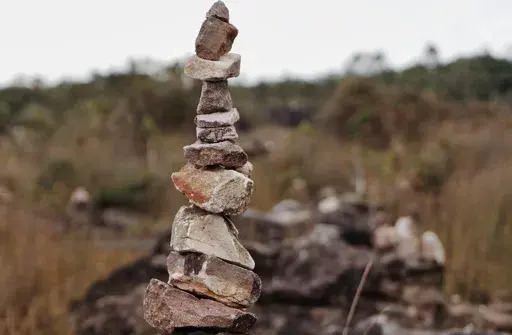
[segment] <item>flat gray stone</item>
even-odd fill
[[[201,95],[199,103],[197,109],[197,114],[204,114],[224,112],[229,112],[233,108],[233,104],[230,92],[228,86],[227,80],[222,81],[216,81],[212,82],[208,81],[203,82]]]
[[[233,170],[227,170],[223,168],[205,169],[198,169],[190,164],[186,164],[179,172],[173,173],[171,177],[174,184],[179,191],[185,194],[191,203],[211,213],[231,215],[238,215],[243,213],[248,207],[253,190],[253,181],[244,175]]]
[[[214,128],[218,127],[231,126],[235,124],[240,118],[239,112],[236,108],[232,108],[230,111],[226,112],[196,115],[195,122],[197,127],[206,128]]]
[[[214,16],[209,16],[203,23],[196,40],[195,47],[196,53],[199,58],[215,61],[220,60],[220,57],[228,53],[231,49],[234,41],[238,34],[238,29],[233,25]]]
[[[226,22],[229,22],[230,14],[229,15],[229,10],[225,4],[221,1],[220,0],[215,2],[207,13],[206,16],[207,18],[212,16],[222,20]]]
[[[247,307],[255,303],[261,294],[261,279],[253,272],[226,262],[218,258],[211,256],[202,254],[192,253],[181,254],[176,252],[171,252],[167,259],[167,265],[170,277],[168,283],[185,291],[193,293],[197,295],[209,297],[230,307],[241,308]]]
[[[203,128],[197,127],[196,130],[197,139],[203,142],[210,143],[216,143],[224,141],[233,141],[239,138],[235,126],[226,126],[225,127]]]
[[[247,155],[240,146],[229,141],[224,141],[217,143],[204,143],[198,142],[184,147],[184,154],[186,159],[192,164],[199,167],[218,166],[222,166],[226,168],[238,168],[244,166],[248,160]]]
[[[222,259],[231,263],[237,264],[250,270],[254,269],[255,263],[248,251],[242,245],[237,238],[238,233],[231,222],[222,216],[216,214],[212,214],[193,206],[183,206],[178,212],[176,216],[172,227],[171,246],[172,250],[180,252],[196,252],[214,256]]]
[[[165,334],[172,334],[175,330],[179,331],[182,328],[195,328],[208,329],[238,333],[247,333],[256,321],[256,317],[252,314],[244,311],[226,306],[221,303],[208,299],[200,299],[191,294],[173,287],[168,284],[153,278],[147,287],[143,303],[144,319],[153,327]]]
[[[215,61],[203,59],[195,55],[188,59],[185,65],[184,70],[186,75],[194,79],[205,81],[220,81],[239,76],[241,61],[241,55],[230,53],[223,56],[221,56],[219,60]]]

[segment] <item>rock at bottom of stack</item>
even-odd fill
[[[223,331],[242,334],[247,332],[253,326],[256,321],[256,317],[252,314],[241,310],[226,306],[213,300],[199,298],[191,294],[173,287],[170,285],[156,279],[152,279],[146,291],[144,302],[144,318],[151,326],[166,334],[172,334],[177,330],[188,330],[192,331],[196,329],[208,332],[218,333]]]

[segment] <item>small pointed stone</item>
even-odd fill
[[[219,0],[219,1],[215,2],[207,13],[206,15],[207,19],[209,17],[215,17],[226,22],[229,22],[230,15],[229,14],[229,10],[223,2]]]
[[[225,331],[237,333],[247,333],[256,321],[255,316],[250,313],[237,309],[226,306],[221,303],[208,299],[200,299],[191,294],[173,287],[168,284],[153,278],[147,287],[143,303],[144,319],[153,327],[165,334],[171,334],[176,330],[182,329],[180,328]]]
[[[181,192],[185,194],[191,203],[211,213],[230,215],[238,215],[244,212],[249,204],[253,189],[253,181],[244,175],[233,170],[227,170],[222,168],[206,169],[197,169],[192,164],[187,164],[178,172],[172,174],[172,180],[177,189]]]
[[[239,138],[235,126],[226,126],[225,127],[203,128],[197,127],[196,130],[197,139],[203,142],[210,143],[216,143],[224,141],[233,141]]]
[[[230,126],[234,125],[240,118],[239,112],[236,108],[232,108],[230,111],[226,112],[206,114],[197,115],[195,118],[195,123],[197,127],[204,128],[212,128]]]
[[[204,81],[221,81],[229,79],[229,78],[238,77],[240,72],[241,56],[230,52],[228,55],[221,56],[219,60],[215,61],[203,59],[195,55],[188,59],[185,65],[184,70],[185,74],[191,78]]]
[[[230,92],[228,86],[227,80],[222,81],[212,82],[207,81],[203,82],[201,95],[199,103],[197,109],[197,114],[205,114],[223,112],[228,112],[233,108],[233,104]]]
[[[247,155],[240,146],[229,141],[224,141],[217,143],[204,143],[198,142],[184,147],[184,153],[185,157],[188,161],[196,166],[201,167],[215,166],[218,165],[227,168],[237,168],[241,167],[246,163],[248,159]]]
[[[197,56],[203,59],[215,61],[219,60],[221,56],[227,54],[231,49],[234,41],[238,33],[238,29],[231,24],[210,15],[203,23],[197,37],[195,47]]]
[[[218,301],[228,306],[237,308],[246,307],[256,302],[261,293],[261,279],[253,272],[229,263],[225,262],[218,258],[208,255],[193,253],[180,254],[176,252],[171,252],[167,259],[167,266],[170,277],[169,284],[194,294],[208,297]]]
[[[254,269],[255,263],[249,253],[236,238],[237,232],[233,227],[232,223],[227,221],[223,216],[209,213],[193,206],[183,206],[178,212],[174,220],[172,228],[171,245],[172,250],[180,252],[195,252],[215,256],[231,263],[237,264],[250,270]]]

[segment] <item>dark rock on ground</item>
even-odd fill
[[[258,303],[250,309],[259,319],[252,331],[253,335],[310,335],[341,335],[348,311],[364,268],[371,259],[375,260],[352,323],[351,335],[385,334],[402,335],[505,335],[490,331],[461,331],[469,324],[476,325],[472,329],[499,330],[490,317],[483,325],[478,306],[448,305],[441,296],[443,268],[436,264],[418,259],[403,259],[395,252],[380,254],[365,246],[351,245],[344,241],[339,224],[314,224],[307,229],[299,229],[300,233],[288,231],[288,226],[274,217],[271,221],[268,214],[250,211],[236,222],[240,230],[240,238],[256,261],[256,271],[263,280],[262,296]],[[165,267],[165,259],[169,252],[170,232],[160,239],[150,256],[141,259],[113,273],[111,277],[93,284],[83,299],[74,303],[71,309],[77,335],[155,335],[142,319],[143,291],[152,277],[165,281],[168,277]],[[209,334],[192,329],[184,329],[175,334]],[[378,320],[379,326],[366,334],[366,327]],[[291,210],[285,205],[276,212]],[[355,220],[367,220],[356,216]],[[431,329],[455,329],[451,330],[435,330]]]

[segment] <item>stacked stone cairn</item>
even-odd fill
[[[245,152],[236,142],[238,136],[234,125],[239,119],[239,113],[234,107],[228,87],[228,79],[239,75],[241,59],[240,55],[229,53],[239,30],[229,22],[229,11],[222,1],[217,1],[207,14],[196,41],[196,54],[185,64],[185,75],[204,82],[195,120],[198,141],[183,148],[188,162],[180,171],[172,174],[172,180],[176,188],[188,198],[191,205],[182,207],[178,212],[172,225],[171,252],[166,261],[170,277],[168,284],[153,278],[146,291],[144,302],[144,317],[149,324],[163,334],[200,332],[205,333],[247,333],[256,321],[256,317],[245,310],[259,298],[261,291],[261,280],[253,271],[255,264],[251,256],[238,240],[238,232],[230,217],[242,214],[248,206],[253,188],[251,177],[252,167]]]

